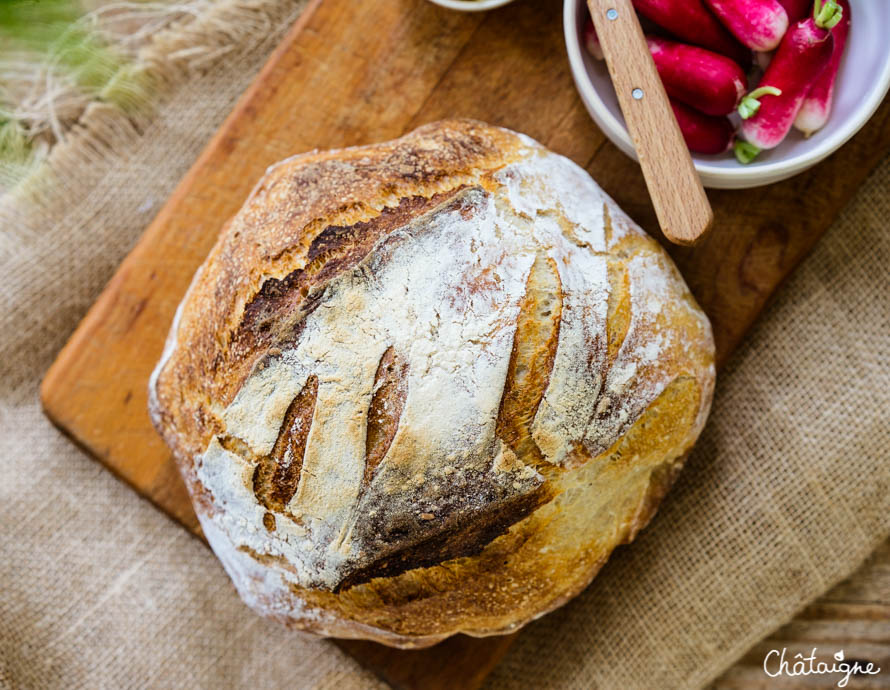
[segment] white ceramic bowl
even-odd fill
[[[429,0],[435,4],[449,9],[468,12],[483,11],[493,9],[508,4],[514,0]]]
[[[890,0],[850,0],[852,13],[851,29],[836,85],[832,115],[826,126],[807,140],[795,130],[774,150],[762,152],[752,164],[744,165],[737,162],[731,152],[717,156],[693,154],[693,160],[704,185],[713,188],[750,188],[779,181],[804,171],[837,150],[861,128],[881,103],[890,85],[890,41],[887,37],[887,28],[890,24]],[[605,64],[591,57],[584,48],[582,33],[587,11],[585,0],[564,0],[564,31],[570,65],[578,91],[591,116],[614,144],[633,159],[635,155]]]

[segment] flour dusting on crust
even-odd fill
[[[247,603],[263,613],[320,633],[365,637],[403,646],[426,645],[460,630],[476,635],[510,630],[552,608],[586,583],[618,541],[652,515],[652,486],[661,481],[657,468],[677,465],[704,425],[713,385],[713,346],[709,327],[667,255],[630,220],[581,168],[523,136],[490,128],[513,146],[503,160],[450,176],[452,189],[440,182],[419,211],[404,211],[406,196],[391,213],[404,213],[372,237],[337,227],[324,231],[338,270],[298,291],[282,276],[264,299],[282,300],[289,290],[309,306],[261,352],[230,400],[211,400],[206,411],[214,432],[202,450],[186,460],[203,499],[196,504],[205,534]],[[510,586],[493,586],[488,598],[460,599],[462,567],[468,572],[504,548]],[[584,548],[583,567],[539,568],[542,584],[524,581],[521,551],[545,538],[552,529],[553,564]],[[543,331],[520,331],[524,310],[536,308],[545,320],[558,313],[558,336],[551,346],[533,342]],[[648,409],[678,409],[678,435],[651,439]],[[597,511],[583,527],[565,510],[588,490]],[[179,316],[151,386],[177,349]],[[310,390],[314,397],[306,417],[294,417],[294,399]],[[275,174],[315,159],[299,157],[269,169]],[[372,158],[360,159],[344,166],[371,166]],[[308,276],[312,249],[300,269]],[[255,318],[247,299],[243,319]],[[370,449],[383,454],[368,466]],[[292,271],[292,284],[309,278]],[[382,594],[389,581],[398,593]],[[262,495],[265,476],[275,479]]]

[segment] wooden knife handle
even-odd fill
[[[588,5],[614,86],[662,231],[669,240],[678,244],[693,244],[708,230],[713,221],[713,212],[692,161],[646,43],[644,35],[630,0],[587,0]]]

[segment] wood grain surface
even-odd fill
[[[713,213],[672,110],[632,4],[631,0],[586,0],[615,90],[661,230],[671,242],[687,245],[695,244],[714,222]]]
[[[197,535],[197,521],[170,454],[152,428],[146,410],[148,376],[159,357],[174,311],[225,220],[235,213],[267,166],[290,155],[312,149],[364,144],[393,138],[420,124],[446,117],[473,117],[522,131],[584,166],[633,218],[657,236],[657,223],[639,167],[609,144],[591,121],[576,95],[564,53],[560,5],[549,0],[522,0],[489,14],[448,12],[424,0],[390,0],[360,4],[349,0],[314,0],[133,249],[49,371],[40,390],[45,410],[54,422],[119,477]],[[715,228],[698,246],[669,249],[698,299],[713,321],[720,363],[725,361],[780,283],[806,255],[874,165],[890,147],[890,109],[886,102],[867,127],[844,149],[811,172],[784,183],[752,192],[711,192]],[[510,644],[510,636],[477,640],[458,636],[426,651],[396,651],[372,643],[340,642],[342,647],[397,688],[476,688]]]

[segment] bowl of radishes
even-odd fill
[[[837,150],[864,125],[881,103],[890,85],[890,42],[886,34],[890,21],[890,0],[633,0],[660,76],[702,182],[711,188],[749,188],[776,182],[802,172]],[[564,25],[568,56],[578,92],[594,120],[618,148],[634,159],[635,155],[584,0],[564,0]]]

